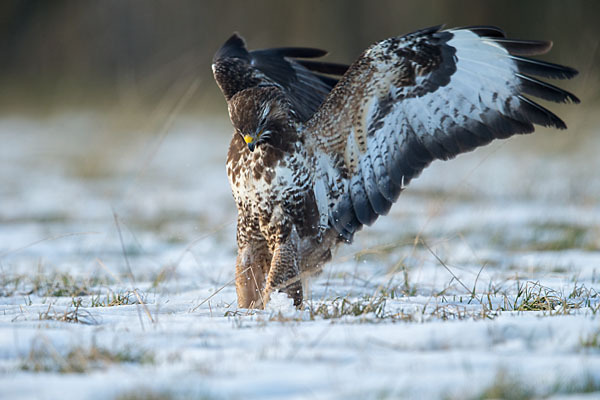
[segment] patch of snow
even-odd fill
[[[285,293],[278,291],[271,294],[270,299],[265,308],[265,311],[282,314],[283,315],[292,314],[296,312],[296,308],[293,304],[293,300]]]

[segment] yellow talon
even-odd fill
[[[253,142],[254,139],[249,135],[245,135],[244,137],[244,141],[248,144]]]

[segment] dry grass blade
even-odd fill
[[[460,280],[439,256],[429,247],[425,241],[421,239],[421,242],[424,246],[436,259],[452,276],[454,280],[456,280],[468,293],[472,293],[472,291]]]
[[[49,305],[47,310],[39,314],[39,320],[53,320],[62,322],[83,324],[86,325],[94,325],[98,323],[94,317],[88,311],[84,310],[80,310],[81,304],[81,299],[76,300],[78,301],[74,301],[73,308],[70,306],[62,313],[55,312],[52,308],[52,305]]]
[[[190,310],[190,312],[194,312],[200,307],[211,299],[226,287],[234,283],[235,282],[235,278],[232,279],[220,287],[213,293]],[[248,271],[251,267],[247,267],[246,269],[241,272],[242,274]]]
[[[155,321],[150,312],[148,308],[135,287],[135,279],[131,267],[125,246],[119,222],[118,217],[115,211],[113,209],[113,215],[117,230],[120,241],[122,252],[126,265],[131,283],[133,287],[132,290],[138,301],[144,310],[150,321],[154,323]],[[143,328],[143,323],[140,316],[140,323]]]

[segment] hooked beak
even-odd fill
[[[250,151],[253,152],[256,144],[253,137],[249,135],[245,135],[244,138],[244,140],[247,144]]]

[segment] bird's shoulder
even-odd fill
[[[212,66],[214,78],[227,100],[231,99],[235,94],[245,89],[263,86],[276,86],[282,89],[298,116],[303,121],[308,120],[322,103],[326,96],[338,81],[338,77],[344,74],[348,66],[346,65],[312,60],[323,56],[328,53],[323,50],[313,48],[295,47],[273,48],[261,50],[248,51],[245,42],[241,36],[234,33],[217,52],[214,57]]]

